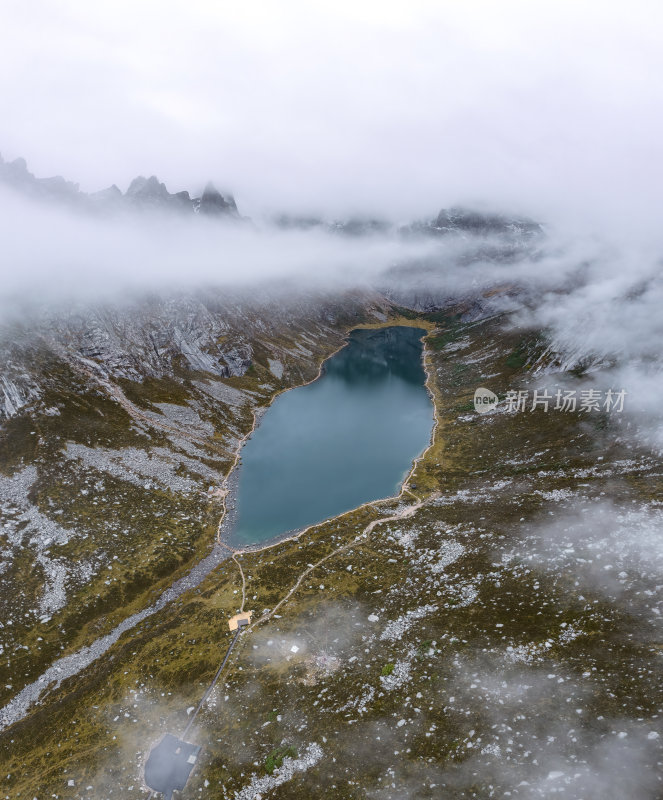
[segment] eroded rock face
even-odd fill
[[[20,410],[38,398],[40,394],[38,387],[31,381],[27,375],[22,378],[13,378],[3,375],[0,378],[0,419],[13,416],[20,412]]]
[[[165,301],[150,301],[135,305],[132,309],[98,308],[53,319],[51,323],[51,337],[77,355],[95,362],[110,376],[141,381],[145,376],[158,377],[173,374],[179,365],[193,371],[205,372],[221,377],[242,376],[251,364],[252,348],[236,333],[232,334],[226,316],[211,310],[202,302],[187,297]]]
[[[419,235],[470,237],[478,239],[497,240],[514,245],[523,245],[534,241],[543,235],[543,227],[532,219],[496,212],[485,212],[462,207],[442,208],[435,219],[415,222],[399,229],[404,236]]]
[[[28,405],[39,401],[50,385],[51,361],[72,365],[76,374],[82,369],[113,380],[122,379],[141,382],[147,378],[206,376],[219,378],[242,377],[253,364],[257,347],[264,367],[268,368],[268,356],[274,364],[280,364],[279,380],[287,370],[285,364],[294,354],[280,341],[285,337],[291,339],[294,320],[310,333],[320,328],[333,327],[341,314],[358,312],[375,304],[377,295],[290,297],[279,291],[264,289],[252,294],[215,290],[204,292],[142,297],[124,305],[88,305],[46,314],[31,322],[28,331],[8,326],[0,334],[0,421],[16,415]],[[305,357],[307,351],[303,349],[293,357]]]
[[[462,208],[441,209],[433,225],[437,230],[450,232],[459,231],[481,236],[502,235],[531,236],[541,232],[541,225],[527,218],[511,217],[497,213],[484,213]]]

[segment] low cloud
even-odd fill
[[[198,290],[208,285],[251,288],[259,284],[277,284],[287,281],[309,288],[335,286],[343,288],[361,285],[385,265],[398,258],[424,255],[432,249],[429,241],[398,242],[383,236],[348,238],[318,231],[282,230],[269,225],[259,229],[249,223],[236,223],[160,214],[95,218],[47,204],[30,202],[11,192],[0,193],[0,233],[3,243],[3,256],[7,267],[0,290],[1,310],[7,313],[18,306],[104,300],[121,302],[126,293],[141,291],[164,293],[174,290]]]

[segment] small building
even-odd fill
[[[163,795],[165,800],[171,800],[174,791],[182,791],[196,763],[201,747],[181,740],[170,734],[165,734],[161,741],[152,749],[145,765],[145,783],[150,789]]]
[[[252,611],[247,611],[235,615],[229,619],[229,627],[230,631],[235,631],[239,628],[249,625],[251,620],[252,615]]]

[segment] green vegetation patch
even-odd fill
[[[296,749],[290,745],[281,745],[270,752],[266,758],[264,764],[265,771],[271,775],[276,769],[281,767],[285,758],[287,757],[295,759],[298,754]]]

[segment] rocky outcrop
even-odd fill
[[[225,215],[238,216],[238,210],[234,199],[231,194],[225,197],[210,182],[206,186],[199,203],[199,213],[205,215],[214,216]]]
[[[174,374],[180,367],[190,371],[207,373],[220,377],[241,376],[250,365],[252,353],[250,345],[231,336],[232,331],[224,316],[215,314],[205,304],[188,297],[164,301],[147,300],[130,308],[121,309],[100,307],[51,319],[49,338],[66,345],[71,354],[96,363],[110,376],[140,381],[148,376],[155,377]],[[224,339],[224,345],[219,345],[219,339]]]
[[[0,378],[0,419],[14,416],[22,409],[38,398],[40,394],[38,387],[30,382],[26,375],[22,382],[2,375]]]
[[[61,175],[48,178],[37,178],[28,170],[26,161],[22,157],[10,162],[5,162],[0,155],[0,183],[13,189],[33,199],[48,200],[80,205],[85,195],[80,192],[78,184],[67,181]]]
[[[476,236],[498,236],[511,235],[529,237],[539,235],[542,231],[541,225],[527,218],[509,216],[497,213],[484,213],[462,208],[454,208],[450,209],[441,209],[431,228],[444,233],[461,232]]]
[[[173,194],[169,193],[164,183],[160,182],[156,176],[147,177],[139,176],[132,181],[126,193],[125,197],[128,202],[139,208],[193,212],[194,208],[194,202],[187,191],[183,191]]]
[[[88,197],[91,203],[103,208],[120,209],[123,198],[123,195],[120,189],[114,184],[106,189],[89,194]]]
[[[523,217],[493,212],[483,212],[460,207],[453,207],[449,209],[442,209],[434,220],[413,223],[400,229],[404,235],[416,235],[424,234],[436,236],[458,236],[482,238],[494,238],[524,241],[529,241],[537,238],[543,234],[543,227],[533,220]]]

